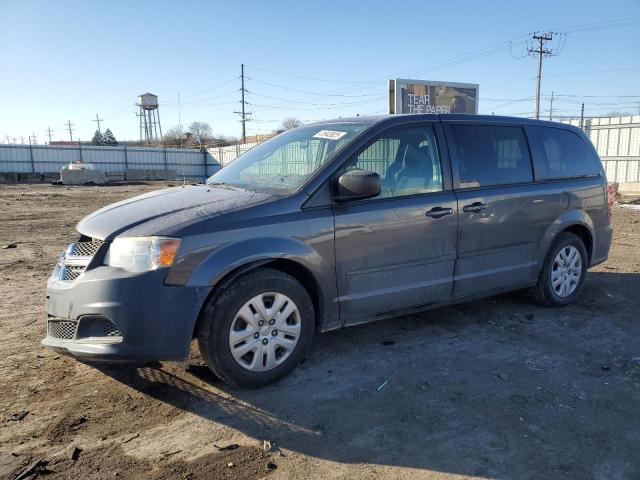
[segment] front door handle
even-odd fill
[[[426,216],[436,219],[449,215],[451,215],[453,212],[452,208],[435,207],[426,212]]]
[[[483,203],[479,202],[474,202],[474,203],[464,206],[463,209],[464,212],[469,212],[476,213],[481,211],[487,208],[487,205]]]

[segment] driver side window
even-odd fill
[[[381,181],[381,194],[376,198],[395,197],[442,191],[442,180],[439,156],[433,127],[421,126],[393,130],[382,135],[357,155],[347,170],[369,170],[379,174]]]

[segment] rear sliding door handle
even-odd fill
[[[451,215],[453,212],[452,208],[435,207],[426,212],[426,216],[436,219],[449,215]]]
[[[471,204],[463,206],[463,211],[465,212],[469,212],[476,213],[486,209],[487,205],[483,203],[479,202],[475,202]]]

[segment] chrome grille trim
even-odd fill
[[[103,243],[103,240],[89,238],[85,237],[81,237],[79,241],[69,245],[59,260],[55,270],[54,275],[60,282],[71,282],[77,279],[83,272],[95,254]]]

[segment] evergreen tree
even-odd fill
[[[93,137],[91,141],[93,145],[103,145],[103,138],[99,131],[97,130],[96,130]]]
[[[114,135],[111,131],[111,130],[107,128],[102,136],[102,141],[103,145],[113,146],[118,145],[118,143]]]

